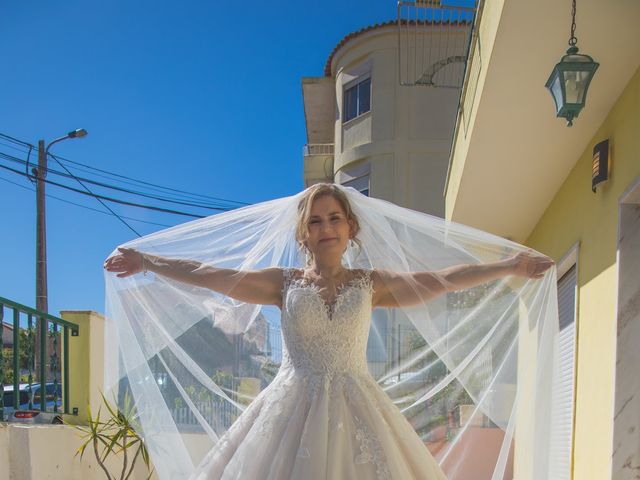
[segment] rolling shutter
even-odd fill
[[[551,447],[549,480],[571,480],[571,459],[573,432],[574,404],[576,324],[576,291],[577,281],[575,264],[561,277],[558,284],[559,334],[556,340],[559,354],[560,364],[558,371],[554,374],[554,399],[552,415]]]

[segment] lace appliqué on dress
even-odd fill
[[[376,435],[371,432],[365,422],[356,416],[354,416],[354,420],[356,427],[356,438],[360,443],[360,452],[355,459],[355,464],[373,463],[376,468],[376,472],[379,480],[391,480],[391,475],[381,446],[379,440]]]
[[[276,385],[266,398],[264,403],[256,420],[257,426],[257,430],[260,435],[267,436],[272,434],[274,428],[278,427],[285,423],[287,419],[283,414],[285,404],[287,397],[290,393],[293,383],[290,379],[286,379],[280,384]]]
[[[362,270],[356,273],[352,279],[336,287],[336,293],[334,298],[331,302],[327,302],[322,296],[320,292],[320,287],[306,278],[297,275],[298,270],[291,268],[285,268],[283,271],[284,278],[282,295],[283,301],[290,286],[294,286],[300,288],[309,288],[314,292],[321,305],[326,316],[329,320],[333,320],[334,313],[344,298],[346,291],[351,288],[358,289],[362,289],[372,294],[373,288],[371,277],[371,270]]]
[[[282,304],[283,312],[283,333],[286,340],[283,352],[283,372],[291,367],[296,376],[303,376],[305,401],[310,405],[316,398],[329,394],[329,431],[339,434],[347,429],[339,413],[339,404],[345,399],[358,410],[364,410],[373,406],[386,424],[383,414],[376,405],[371,405],[364,397],[371,387],[365,379],[368,375],[365,352],[371,312],[371,300],[373,292],[371,270],[356,270],[352,278],[336,288],[336,294],[332,301],[326,301],[321,294],[321,288],[303,276],[301,270],[286,268],[283,272]],[[354,460],[356,464],[370,463],[374,466],[378,480],[392,479],[379,438],[369,425],[355,415],[353,419],[355,428],[354,441],[359,451]],[[274,413],[280,414],[288,399],[279,388],[277,393],[272,391]],[[297,452],[296,457],[306,458],[311,454],[303,443]],[[261,425],[261,430],[275,427],[272,422]]]
[[[356,271],[354,277],[340,286],[331,306],[321,297],[319,287],[300,275],[301,270],[284,269],[282,326],[284,341],[282,369],[290,364],[299,374],[330,375],[354,371],[367,372],[367,368],[365,351],[370,322],[372,289],[371,272],[366,270]]]

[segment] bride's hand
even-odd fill
[[[122,247],[118,247],[119,254],[109,257],[104,263],[104,268],[108,271],[117,273],[117,277],[124,278],[140,272],[143,270],[143,257],[141,253],[133,249]]]
[[[515,255],[511,259],[513,262],[513,267],[512,274],[514,275],[536,279],[543,277],[545,271],[552,267],[555,263],[551,258],[535,254],[530,250],[525,252],[521,252]]]

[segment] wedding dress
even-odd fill
[[[445,475],[407,420],[371,376],[367,369],[366,348],[371,318],[372,283],[370,270],[354,271],[352,279],[340,287],[333,302],[326,303],[317,286],[303,278],[300,270],[284,269],[282,324],[284,340],[283,358],[279,372],[269,386],[258,395],[204,459],[192,477],[196,480],[233,479],[298,480],[386,480],[395,479],[446,480]]]
[[[396,301],[402,307],[371,309],[370,271],[433,272],[462,264],[477,265],[500,261],[528,249],[507,239],[363,195],[352,188],[337,186],[347,197],[361,229],[342,257],[344,267],[359,275],[343,285],[333,302],[325,302],[318,287],[300,278],[300,268],[308,263],[296,237],[297,210],[305,192],[237,209],[162,230],[122,245],[146,253],[236,270],[236,282],[250,271],[281,267],[286,273],[283,308],[245,303],[221,293],[149,273],[120,278],[106,271],[105,392],[124,406],[130,397],[136,403],[136,429],[143,437],[160,480],[227,478],[258,479],[408,479],[447,480],[509,480],[517,469],[519,479],[554,479],[554,470],[571,451],[555,447],[562,444],[562,423],[554,420],[566,407],[558,401],[560,353],[555,269],[549,269],[541,280],[507,276],[473,288],[448,292],[416,305]],[[425,287],[415,282],[416,293]]]

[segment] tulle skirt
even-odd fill
[[[381,480],[394,479],[446,480],[446,476],[407,420],[367,372],[352,372],[345,374],[303,374],[292,369],[281,370],[270,385],[260,393],[205,457],[191,478],[195,480],[241,479],[294,480]]]

